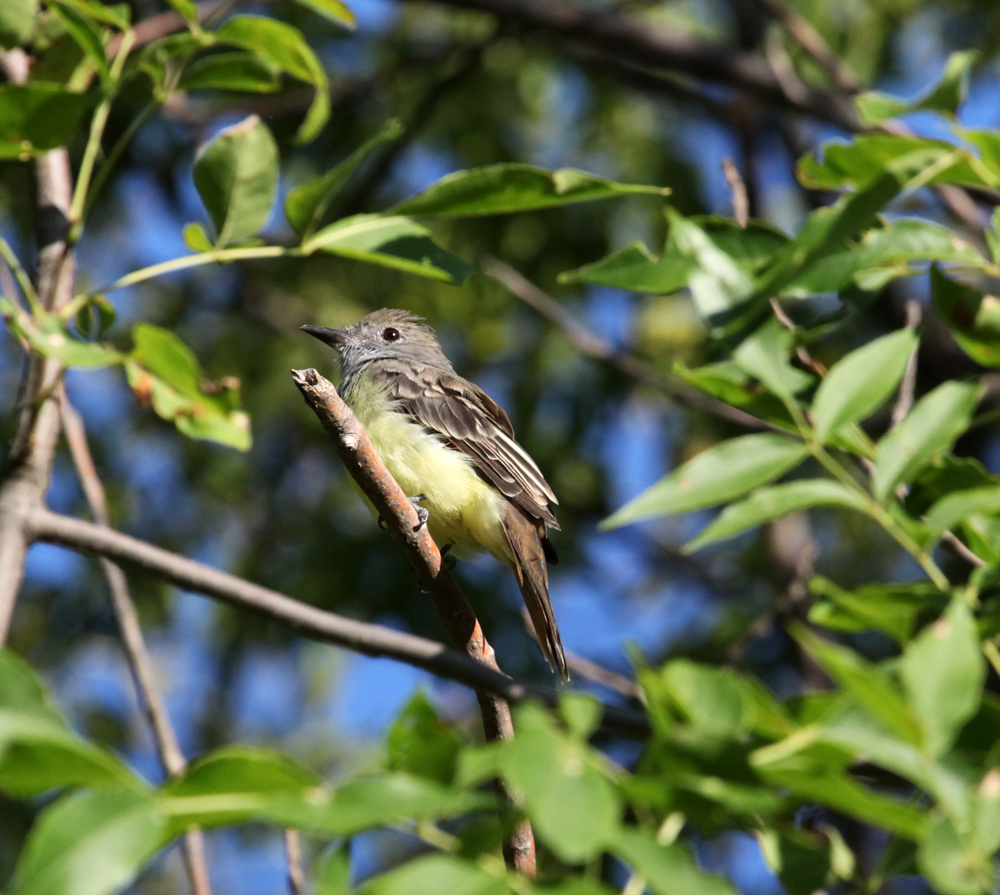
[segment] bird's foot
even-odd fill
[[[418,494],[409,498],[409,500],[413,506],[418,516],[418,523],[413,530],[418,531],[426,524],[429,518],[429,510],[420,506],[420,503],[426,500],[426,495],[422,494]]]
[[[453,544],[446,544],[441,550],[441,569],[446,572],[450,572],[456,567],[457,563],[456,557],[449,554],[449,552],[452,548]]]
[[[418,504],[427,499],[426,495],[418,494],[408,499],[413,506],[418,516],[418,523],[413,530],[415,532],[420,530],[427,522],[429,518],[429,511]],[[380,514],[377,518],[377,524],[380,529],[387,530],[387,526],[383,517]]]

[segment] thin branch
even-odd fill
[[[771,103],[828,121],[848,130],[856,130],[859,122],[851,104],[843,95],[807,87],[799,98],[788,95],[767,64],[752,54],[721,45],[707,43],[690,36],[654,27],[648,22],[598,7],[576,6],[554,0],[438,0],[445,5],[482,11],[525,29],[536,30],[587,46],[605,54],[615,56],[633,65],[672,70],[701,79],[734,87],[752,94]]]
[[[280,593],[171,552],[108,527],[52,512],[39,506],[28,515],[29,534],[35,539],[110,558],[118,563],[138,566],[185,590],[201,593],[242,610],[254,611],[313,640],[332,644],[369,656],[395,659],[473,688],[483,688],[512,703],[536,698],[552,706],[558,702],[555,691],[530,685],[476,662],[465,654],[428,639],[347,618],[306,604]],[[644,713],[605,705],[603,725],[609,732],[632,738],[643,738],[649,735],[649,725]]]
[[[945,530],[941,536],[941,540],[948,544],[957,553],[970,564],[977,568],[985,567],[987,563],[966,545],[950,530]]]
[[[487,256],[480,260],[484,271],[513,294],[561,329],[570,342],[584,355],[600,362],[608,364],[628,376],[668,394],[682,406],[712,414],[737,425],[755,429],[772,429],[769,424],[698,390],[677,378],[662,374],[630,355],[619,351],[609,342],[589,330],[573,318],[565,308],[513,268],[498,259]]]
[[[122,568],[103,556],[100,563],[122,639],[129,667],[141,706],[146,716],[161,763],[169,776],[177,776],[183,773],[187,764],[169,717],[126,578]],[[81,487],[95,521],[103,525],[110,525],[105,491],[92,457],[83,420],[62,389],[60,396],[62,427]],[[189,829],[184,836],[184,859],[192,895],[211,895],[202,832],[197,829]]]
[[[850,93],[858,91],[858,84],[851,74],[845,69],[840,59],[815,27],[796,11],[786,6],[779,0],[752,0],[762,9],[779,23],[793,38],[805,52],[827,72],[838,89]]]
[[[914,350],[910,356],[899,388],[898,397],[891,414],[891,426],[896,426],[908,415],[914,401],[918,356],[918,351]],[[920,324],[922,317],[922,311],[920,303],[911,299],[905,303],[906,327],[912,331]]]
[[[420,525],[415,508],[381,461],[363,427],[329,381],[312,369],[292,372],[293,378],[310,408],[316,413],[343,463],[385,522],[394,540],[401,548],[429,594],[439,618],[455,646],[483,667],[501,674],[492,646],[487,641],[471,605],[449,572],[443,567],[441,554],[426,525]],[[510,740],[515,735],[508,702],[492,691],[477,687],[476,694],[480,707],[486,740]],[[534,878],[536,870],[535,844],[530,824],[521,820],[506,836],[504,852],[508,865],[523,875]],[[494,784],[501,795],[516,807],[521,800],[502,780]]]
[[[302,863],[301,837],[297,829],[285,829],[284,837],[288,870],[288,879],[291,895],[306,895],[308,889]]]
[[[722,166],[724,174],[731,191],[734,216],[740,227],[745,229],[748,223],[750,215],[750,206],[747,187],[735,163],[732,158],[727,157],[722,160]]]

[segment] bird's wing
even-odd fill
[[[504,410],[476,386],[451,371],[434,368],[414,369],[401,364],[391,372],[389,393],[399,408],[427,429],[440,435],[453,447],[471,458],[479,475],[530,516],[541,520],[558,530],[558,524],[548,505],[558,501],[533,460],[515,440],[513,428]]]

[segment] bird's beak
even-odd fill
[[[342,346],[346,339],[346,331],[321,326],[305,325],[300,328],[311,335],[328,345],[334,348],[338,348]]]

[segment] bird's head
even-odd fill
[[[432,328],[424,323],[423,319],[404,310],[385,308],[366,315],[354,325],[341,329],[309,325],[301,327],[305,331],[338,351],[345,377],[366,363],[388,359],[402,359],[450,369],[450,364],[440,348]]]

